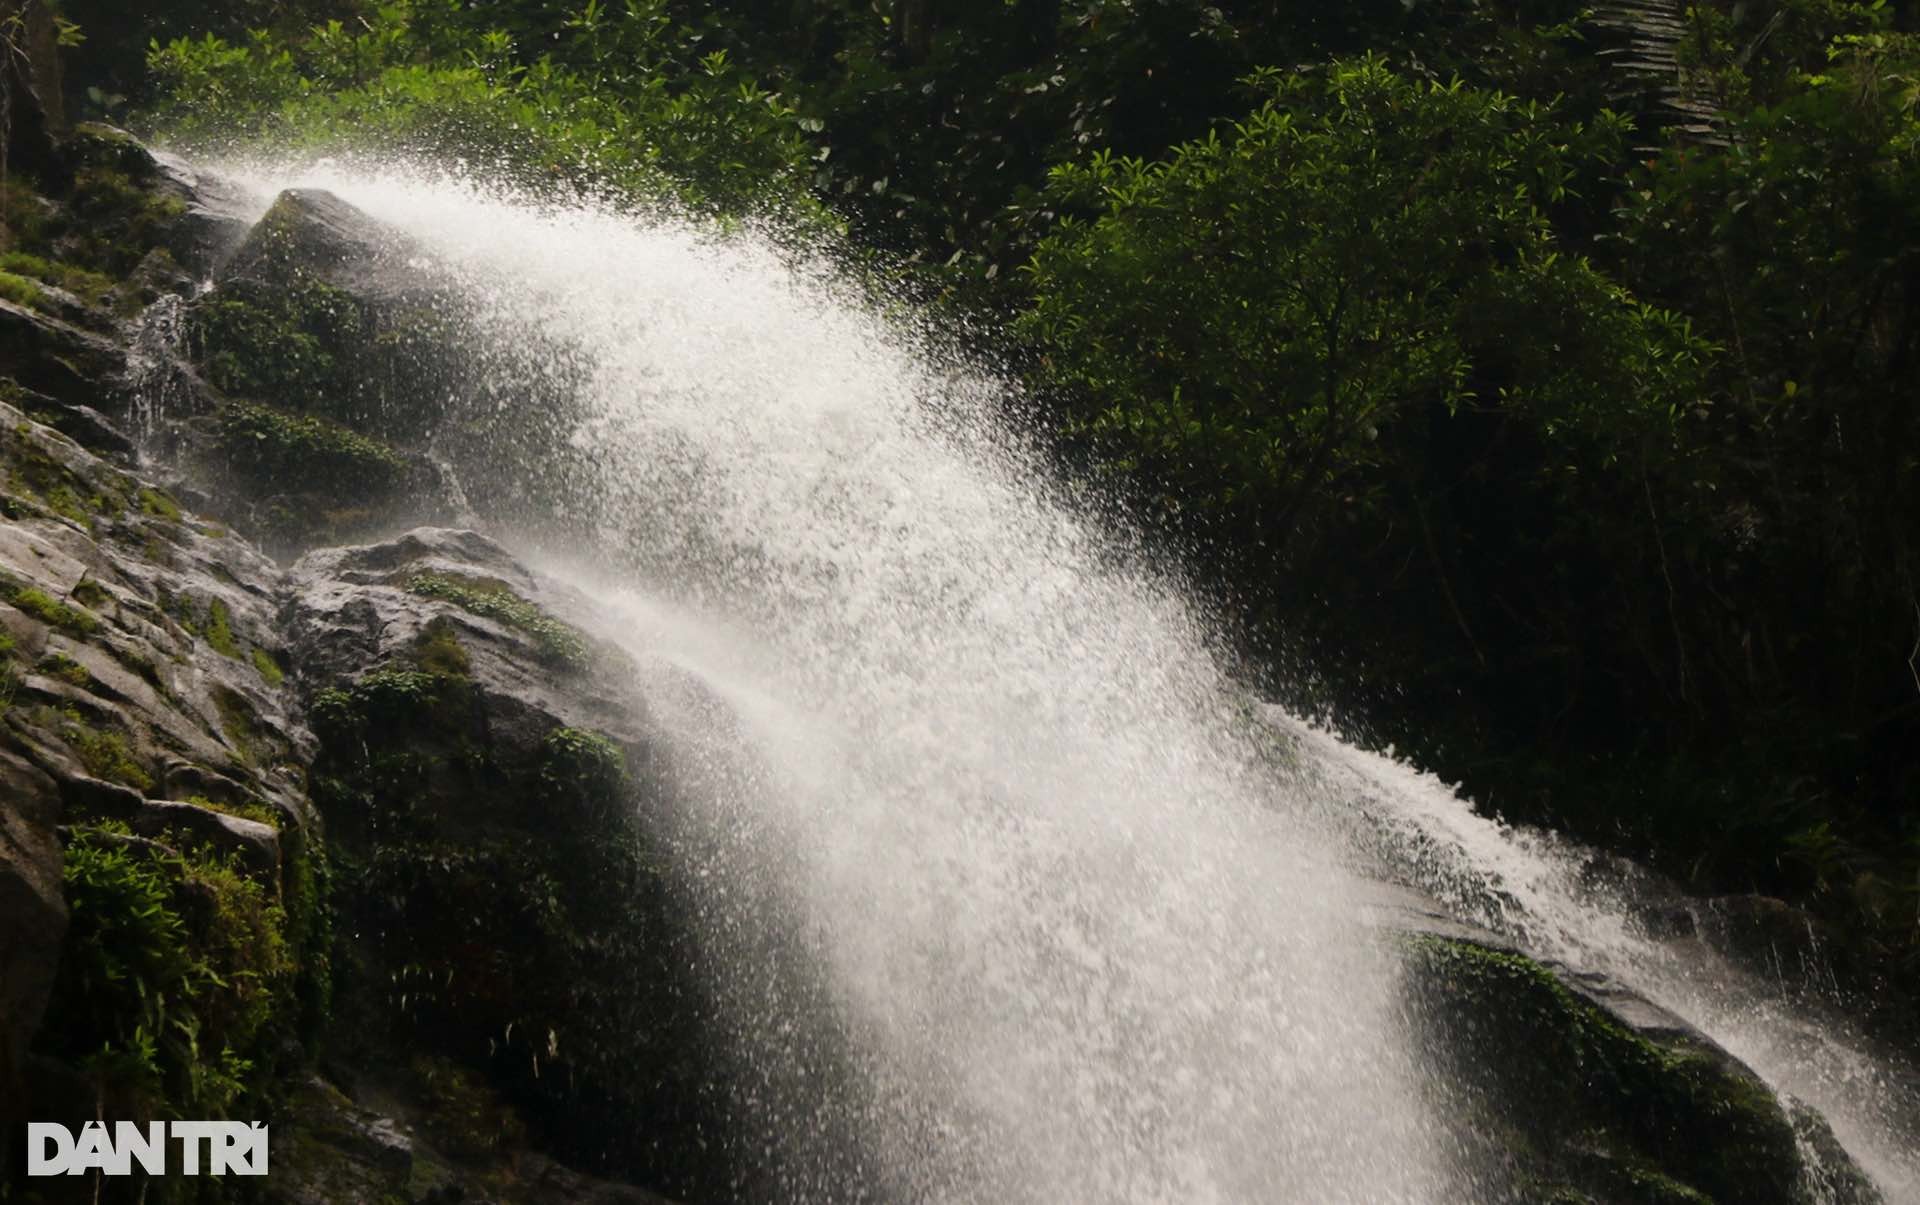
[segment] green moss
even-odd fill
[[[153,787],[153,779],[132,755],[120,733],[98,728],[76,718],[70,718],[62,728],[62,736],[88,771],[97,778],[123,783],[144,793]]]
[[[1407,941],[1410,965],[1422,986],[1421,1005],[1441,1021],[1440,1055],[1452,1059],[1463,1078],[1531,1134],[1549,1164],[1565,1158],[1564,1135],[1585,1132],[1606,1155],[1606,1181],[1627,1180],[1605,1192],[1633,1191],[1653,1201],[1796,1199],[1799,1159],[1792,1128],[1767,1087],[1726,1063],[1720,1055],[1680,1040],[1655,1044],[1566,988],[1552,973],[1526,957],[1465,942],[1422,936]],[[1590,1176],[1572,1178],[1589,1190],[1599,1190]]]
[[[44,302],[44,295],[38,283],[31,279],[8,271],[0,271],[0,297],[20,305],[37,308]]]
[[[195,305],[189,315],[188,336],[196,357],[211,381],[225,392],[246,397],[298,397],[322,404],[338,401],[353,390],[352,375],[341,362],[340,351],[366,337],[369,321],[352,297],[300,271],[288,272],[270,290],[242,282]]]
[[[141,513],[172,522],[180,521],[183,513],[177,502],[164,492],[150,488],[141,488],[138,493],[138,500]]]
[[[284,494],[311,491],[348,493],[361,497],[389,497],[403,490],[408,471],[407,463],[389,446],[321,418],[294,414],[250,402],[231,402],[221,407],[219,444],[235,471],[258,484]]]
[[[219,715],[222,732],[235,752],[236,760],[243,765],[253,766],[260,761],[263,753],[262,738],[252,706],[237,692],[222,686],[216,686],[212,692],[212,698]]]
[[[543,743],[540,780],[549,798],[577,800],[598,808],[615,807],[624,798],[628,784],[624,752],[603,734],[584,729],[560,728],[549,733]]]
[[[93,679],[86,667],[65,654],[53,653],[43,658],[38,667],[41,673],[83,689],[91,686]]]
[[[415,594],[450,602],[471,613],[492,618],[531,637],[543,662],[571,671],[584,671],[590,663],[589,646],[581,632],[551,617],[501,583],[493,580],[441,573],[421,573],[408,579],[406,589]]]
[[[525,1128],[513,1111],[480,1076],[444,1057],[418,1054],[408,1066],[414,1094],[426,1107],[427,1127],[436,1147],[456,1159],[483,1160],[525,1140]]]
[[[24,277],[54,285],[74,294],[90,304],[98,304],[115,288],[115,282],[111,277],[70,264],[53,261],[26,252],[14,251],[0,254],[0,273]]]
[[[93,531],[96,516],[119,516],[127,505],[122,494],[131,484],[114,476],[97,484],[67,465],[54,450],[64,438],[24,421],[15,426],[3,447],[8,465],[6,512],[13,518],[39,517],[35,508],[57,515]]]
[[[89,578],[84,578],[72,588],[70,594],[73,599],[90,608],[98,609],[112,601],[112,596],[101,583]]]
[[[223,656],[236,659],[240,657],[240,650],[231,627],[229,610],[221,600],[214,599],[209,603],[207,620],[204,636],[210,647]]]
[[[417,639],[412,652],[413,658],[423,671],[433,674],[465,678],[471,671],[470,655],[458,638],[453,623],[444,617],[436,617],[425,628]]]
[[[44,591],[34,587],[0,584],[0,594],[17,609],[49,625],[80,635],[89,635],[99,631],[99,620],[86,611],[55,600]]]
[[[262,802],[250,801],[238,804],[221,803],[202,795],[192,795],[185,801],[201,808],[253,821],[277,829],[281,827],[281,816],[277,810]]]
[[[283,684],[286,675],[272,655],[262,648],[256,647],[251,652],[251,658],[256,670],[267,685],[276,688]]]
[[[149,251],[162,245],[174,224],[185,212],[185,205],[178,198],[154,193],[118,166],[88,166],[76,173],[67,203],[50,235],[57,236],[67,261],[117,279],[133,271]]]

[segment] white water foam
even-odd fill
[[[623,626],[680,775],[700,803],[678,840],[688,880],[703,889],[704,928],[744,1060],[776,1060],[738,1107],[759,1112],[780,1199],[1417,1202],[1465,1199],[1409,1051],[1395,963],[1358,914],[1348,848],[1309,807],[1277,806],[1267,747],[1209,649],[1209,629],[1177,584],[1143,571],[1113,532],[1049,498],[1047,471],[1002,425],[997,382],[937,358],[835,284],[833,272],[747,235],[722,236],[589,206],[540,208],[446,181],[326,172],[256,181],[324,187],[414,237],[429,257],[464,280],[495,340],[562,347],[602,540],[638,565],[589,587]],[[819,979],[816,992],[781,980],[752,931],[770,909]],[[794,1037],[826,1007],[842,1051],[825,1053]]]
[[[1395,876],[1549,957],[1611,973],[1699,1027],[1783,1090],[1815,1106],[1892,1201],[1917,1199],[1912,1081],[1698,942],[1659,939],[1639,921],[1629,887],[1594,882],[1582,850],[1485,820],[1434,779],[1286,720],[1250,725],[1240,692],[1209,653],[1210,630],[1176,583],[1144,571],[1123,539],[1054,498],[1045,467],[1005,428],[995,380],[938,358],[838,285],[831,270],[758,239],[586,205],[547,208],[446,179],[332,169],[252,174],[263,201],[289,184],[327,188],[411,235],[476,298],[497,341],[562,349],[577,448],[592,464],[591,517],[621,570],[577,549],[547,549],[615,617],[695,807],[675,836],[684,875],[700,891],[716,992],[756,1087],[736,1103],[755,1118],[779,1199],[1451,1202],[1481,1199],[1411,1058],[1395,968],[1368,931],[1357,875]],[[818,982],[782,976],[762,934],[771,912]],[[1274,772],[1274,729],[1306,753],[1292,776]]]

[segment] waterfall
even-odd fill
[[[1300,789],[1336,802],[1349,819],[1352,840],[1371,849],[1378,874],[1421,889],[1459,915],[1565,965],[1610,975],[1699,1028],[1757,1072],[1778,1094],[1814,1108],[1890,1202],[1920,1199],[1920,1070],[1857,1032],[1826,994],[1801,982],[1818,967],[1776,966],[1769,975],[1736,963],[1699,937],[1713,922],[1711,906],[1684,900],[1646,873],[1549,833],[1509,827],[1474,813],[1467,801],[1435,778],[1388,757],[1360,750],[1271,708],[1266,718],[1300,748]]]
[[[178,294],[166,293],[144,309],[134,322],[129,345],[126,386],[130,400],[131,435],[144,463],[152,455],[153,445],[163,423],[184,408],[179,403],[191,396],[191,387],[185,380],[183,323],[187,300]]]
[[[520,204],[451,182],[323,172],[305,178],[401,229],[466,285],[491,342],[560,348],[600,543],[631,567],[588,586],[620,626],[691,806],[676,835],[741,1059],[760,1064],[751,1097],[781,1200],[847,1200],[849,1163],[887,1200],[1427,1202],[1451,1196],[1445,1130],[1426,1110],[1402,1015],[1396,963],[1353,903],[1352,851],[1306,801],[1276,796],[1269,748],[1210,649],[1207,618],[1106,525],[1053,497],[1040,459],[998,419],[999,381],[941,356],[851,296],[826,266],[757,238],[599,209]],[[809,986],[781,980],[751,926],[772,910],[798,946]],[[831,1029],[833,1051],[803,1035]]]
[[[444,176],[328,165],[300,172],[237,170],[266,199],[291,184],[326,188],[407,234],[434,269],[461,281],[469,326],[521,376],[551,351],[550,380],[519,403],[566,406],[565,523],[522,530],[518,549],[590,594],[642,682],[676,805],[654,818],[693,900],[720,1031],[736,1059],[744,1162],[769,1169],[750,1195],[785,1200],[1461,1202],[1491,1199],[1420,1060],[1398,961],[1369,910],[1377,879],[1401,880],[1552,957],[1610,972],[1687,1019],[1833,1121],[1840,1138],[1895,1199],[1914,1185],[1911,1085],[1731,965],[1636,929],[1631,903],[1585,881],[1579,851],[1484,821],[1431,779],[1298,725],[1251,700],[1223,657],[1216,623],[1109,513],[1061,484],[1012,418],[1005,381],[876,306],[827,261],[770,237],[591,203],[546,204]]]

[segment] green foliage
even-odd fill
[[[71,924],[43,1044],[50,1054],[84,1063],[95,1077],[104,1107],[136,1117],[231,1117],[263,1052],[257,1045],[294,968],[284,936],[285,915],[260,885],[212,857],[178,852],[97,828],[78,830],[66,848],[65,877]]]
[[[407,463],[386,444],[312,415],[298,415],[257,403],[236,401],[225,404],[220,411],[220,446],[232,467],[246,478],[273,492],[309,490],[342,494],[361,499],[387,498],[403,490],[408,471]]]
[[[1747,112],[1732,125],[1733,144],[1718,155],[1664,155],[1637,173],[1622,205],[1612,253],[1648,295],[1697,308],[1701,327],[1730,351],[1715,364],[1712,407],[1698,427],[1693,474],[1666,502],[1675,512],[1672,558],[1676,640],[1687,658],[1680,687],[1702,726],[1717,732],[1763,726],[1746,753],[1766,764],[1788,759],[1805,769],[1761,790],[1776,865],[1798,888],[1844,896],[1864,874],[1902,880],[1916,834],[1907,751],[1920,746],[1911,663],[1920,575],[1920,418],[1906,402],[1920,357],[1920,253],[1909,234],[1920,219],[1920,41],[1874,32],[1836,42],[1819,71],[1778,86],[1774,103]],[[1836,842],[1818,874],[1795,851],[1823,830]],[[1910,900],[1884,917],[1909,925],[1920,901]]]
[[[282,150],[340,145],[483,160],[532,184],[562,180],[617,188],[639,197],[735,208],[772,200],[798,202],[807,152],[795,116],[781,100],[664,19],[660,0],[593,0],[563,23],[547,13],[524,54],[511,34],[487,24],[504,13],[471,10],[450,0],[395,0],[351,25],[332,20],[293,37],[258,33],[239,46],[210,35],[156,46],[149,63],[166,99],[155,118],[174,140],[250,138]]]
[[[337,349],[362,337],[368,318],[350,296],[317,280],[301,278],[277,284],[272,290],[223,290],[196,304],[190,312],[188,337],[210,381],[227,393],[254,398],[323,398],[341,393],[348,387]]]
[[[454,624],[443,615],[429,622],[415,643],[412,655],[421,669],[431,674],[453,677],[467,677],[471,671],[471,657],[459,639]]]
[[[530,636],[544,662],[572,672],[582,672],[591,665],[589,647],[584,636],[575,629],[551,617],[498,581],[441,573],[423,573],[412,576],[405,585],[411,593],[450,602],[471,613],[493,619]]]
[[[133,756],[120,733],[98,728],[69,713],[69,717],[61,727],[61,734],[88,772],[96,777],[122,783],[143,792],[150,790],[153,785],[152,777]]]
[[[35,281],[10,271],[0,271],[0,298],[32,308],[38,308],[44,300],[41,288]]]
[[[90,635],[99,630],[99,620],[87,611],[56,600],[39,588],[0,581],[0,595],[17,609],[47,624],[81,636]]]
[[[27,277],[65,289],[91,304],[98,304],[115,288],[115,282],[111,277],[70,264],[56,262],[25,252],[14,251],[0,254],[0,273],[9,278]],[[38,305],[37,290],[35,298],[22,304]]]
[[[257,646],[251,650],[251,660],[256,670],[267,685],[276,688],[283,684],[285,676],[284,672],[273,656],[264,649]]]
[[[1421,85],[1370,59],[1311,76],[1269,77],[1274,95],[1228,135],[1182,146],[1162,164],[1097,155],[1089,164],[1056,169],[1049,193],[1056,205],[1099,211],[1091,221],[1063,220],[1032,261],[1035,301],[1023,325],[1042,347],[1051,381],[1072,399],[1080,417],[1073,429],[1098,441],[1114,464],[1144,474],[1185,509],[1232,511],[1272,534],[1299,525],[1318,504],[1379,508],[1404,452],[1390,429],[1411,411],[1495,407],[1566,451],[1594,449],[1603,465],[1618,446],[1657,440],[1689,384],[1681,370],[1698,354],[1678,319],[1642,307],[1585,263],[1557,251],[1540,206],[1561,201],[1574,169],[1572,145],[1605,154],[1619,132],[1561,127],[1544,107],[1454,85]]]
[[[210,646],[222,656],[238,659],[240,655],[240,650],[232,630],[230,613],[224,602],[216,598],[210,601],[207,613],[207,620],[202,634]]]
[[[627,797],[629,787],[624,752],[602,734],[582,729],[562,728],[549,733],[545,739],[539,775],[543,791],[551,800],[576,802],[585,806],[589,813],[608,814]]]

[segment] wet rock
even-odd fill
[[[1690,1024],[1608,976],[1531,957],[1515,943],[1454,919],[1415,891],[1384,887],[1376,890],[1371,909],[1375,922],[1400,936],[1412,977],[1412,1004],[1430,1065],[1444,1069],[1446,1105],[1485,1146],[1473,1156],[1488,1167],[1504,1167],[1505,1190],[1524,1200],[1553,1199],[1555,1191],[1590,1200],[1733,1201],[1787,1205],[1877,1205],[1880,1199],[1818,1119],[1777,1097],[1749,1068]],[[1823,1132],[1827,1155],[1818,1169],[1803,1154],[1805,1136]],[[1843,1185],[1845,1194],[1821,1196],[1825,1185]]]
[[[26,1091],[20,1070],[30,1039],[39,1024],[51,990],[68,919],[61,883],[61,855],[55,832],[59,811],[58,789],[51,777],[19,756],[0,747],[0,1118],[9,1137],[27,1117],[24,1110]],[[0,1151],[8,1139],[0,1138]]]
[[[356,982],[394,985],[383,1000],[362,996],[340,1002],[365,1049],[347,1060],[359,1067],[403,1065],[425,1053],[446,1061],[430,1092],[450,1093],[437,1115],[493,1115],[492,1099],[525,1118],[528,1131],[558,1136],[546,1155],[672,1190],[715,1175],[722,1128],[713,1108],[711,1036],[701,1021],[685,918],[644,818],[663,806],[633,672],[612,653],[559,658],[553,650],[593,647],[566,619],[586,602],[527,571],[492,542],[467,531],[419,530],[383,544],[310,553],[291,569],[292,601],[286,617],[293,661],[313,694],[312,720],[323,746],[312,767],[316,798],[341,857],[364,869],[347,894],[342,923],[359,937],[347,952]],[[517,1141],[454,1135],[440,1138],[510,1179]],[[524,1200],[523,1185],[496,1199]],[[644,1127],[611,1123],[642,1116]]]
[[[213,289],[194,303],[190,322],[195,356],[210,382],[231,396],[273,404],[340,424],[359,435],[410,451],[424,451],[472,357],[461,352],[464,310],[451,280],[432,271],[429,258],[397,233],[322,190],[283,192],[221,269]],[[281,354],[289,343],[302,348],[299,357]]]
[[[62,406],[94,406],[110,395],[110,384],[124,368],[124,351],[109,339],[11,301],[0,300],[0,362],[9,376],[25,388],[43,394]]]
[[[251,226],[252,206],[242,191],[227,181],[199,170],[181,158],[155,149],[146,151],[153,166],[153,177],[160,193],[178,199],[183,209],[166,243],[171,260],[194,275],[186,278],[191,285],[206,281],[233,255],[245,240]],[[163,271],[158,264],[152,271]]]
[[[413,1143],[391,1120],[356,1105],[340,1091],[316,1076],[307,1078],[288,1099],[286,1111],[289,1117],[273,1134],[272,1173],[267,1189],[270,1200],[288,1205],[331,1205],[335,1202],[409,1199],[408,1186],[413,1164]]]

